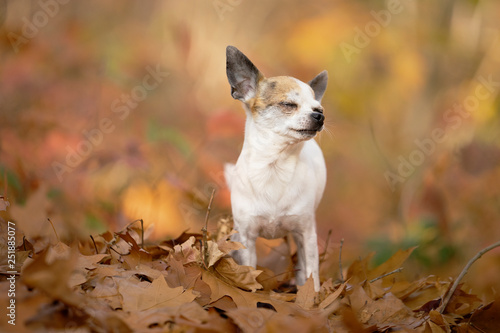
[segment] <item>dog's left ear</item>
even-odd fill
[[[258,83],[264,77],[256,67],[243,53],[233,46],[228,46],[226,50],[226,69],[228,80],[230,84],[232,97],[241,101],[246,102],[255,96]]]
[[[315,95],[315,99],[320,102],[323,96],[327,86],[328,76],[328,74],[326,70],[325,70],[320,73],[308,83],[310,85],[313,90]]]

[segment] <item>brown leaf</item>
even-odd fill
[[[214,302],[225,296],[229,296],[239,308],[245,307],[250,308],[256,308],[258,302],[271,304],[279,313],[290,314],[300,312],[300,308],[293,304],[273,299],[269,295],[244,291],[225,282],[217,278],[212,272],[204,271],[202,275],[202,280],[207,283],[211,290],[211,294],[210,298],[211,302]]]
[[[11,206],[10,205],[10,202],[6,200],[5,199],[3,196],[0,196],[0,211],[6,211],[7,207]]]
[[[78,305],[82,303],[82,296],[73,292],[68,285],[74,266],[76,254],[72,254],[66,258],[62,257],[53,257],[48,261],[49,251],[48,249],[30,260],[26,260],[21,273],[21,281],[28,286],[32,288],[38,288],[55,299],[60,300],[67,304]]]
[[[10,211],[12,218],[17,224],[17,228],[25,233],[27,238],[32,239],[42,236],[46,236],[55,238],[55,236],[52,228],[47,220],[47,212],[50,207],[50,202],[47,196],[48,186],[42,184],[34,193],[29,196],[24,205],[14,204],[11,206]]]
[[[123,298],[123,307],[124,311],[140,311],[164,307],[177,307],[183,304],[191,302],[198,296],[190,290],[185,291],[183,287],[171,288],[168,286],[163,276],[160,276],[151,283],[147,282],[139,282],[138,280],[130,279],[114,279],[118,286],[118,290]]]
[[[243,332],[296,332],[328,332],[324,318],[303,316],[287,316],[268,309],[260,308],[255,309],[251,308],[239,308],[237,309],[229,310],[226,314],[234,321]]]
[[[297,295],[295,303],[296,304],[300,306],[304,309],[309,310],[313,308],[315,304],[315,297],[317,294],[314,289],[314,282],[312,276],[307,279],[305,284],[297,287],[298,289]]]
[[[266,267],[263,267],[257,266],[257,269],[262,273],[258,275],[256,279],[258,283],[262,285],[263,290],[267,291],[271,291],[278,288],[279,284],[275,274],[272,270]]]
[[[344,290],[347,284],[347,282],[342,284],[335,290],[336,291],[329,295],[319,304],[319,308],[322,309],[324,309],[330,305],[335,301],[337,300]]]
[[[497,298],[495,301],[475,311],[472,315],[470,321],[472,324],[483,332],[493,332],[500,327],[500,299]]]
[[[367,279],[368,270],[368,266],[370,262],[374,255],[374,253],[370,253],[368,256],[363,259],[359,259],[353,262],[349,267],[346,275],[346,279],[349,279],[353,285],[358,284],[362,282]]]
[[[368,280],[374,279],[381,276],[385,274],[393,271],[401,267],[402,265],[417,247],[412,247],[406,250],[399,250],[385,262],[377,267],[369,271],[367,275]],[[394,277],[390,275],[382,279],[392,281]]]
[[[223,297],[214,302],[210,303],[210,306],[213,307],[226,311],[228,311],[232,309],[236,309],[237,307],[235,303],[230,296],[224,296]]]
[[[447,322],[442,314],[435,310],[431,310],[429,313],[430,321],[438,326],[446,333],[451,332],[450,328]]]
[[[450,301],[446,307],[446,312],[459,315],[465,315],[471,313],[475,310],[481,305],[482,301],[476,295],[472,295],[465,292],[460,289],[462,285],[461,283],[451,298]]]
[[[208,264],[207,268],[211,267],[212,266],[223,257],[227,254],[218,249],[219,248],[217,243],[209,240],[207,243],[207,248]]]
[[[376,325],[378,329],[383,330],[395,327],[402,327],[413,328],[419,325],[420,323],[419,319],[415,317],[412,311],[405,306],[403,302],[390,293],[388,293],[382,298],[373,301],[366,293],[364,289],[359,285],[354,287],[352,293],[348,296],[353,310],[357,313],[359,322],[365,325]]]
[[[188,237],[190,238],[180,245],[174,245],[174,257],[178,260],[182,260],[183,264],[194,262],[200,262],[200,253],[198,249],[194,247],[196,240],[195,236]]]
[[[254,291],[263,288],[261,284],[257,282],[256,278],[262,272],[251,267],[238,265],[233,258],[222,258],[214,267],[216,272],[220,274],[222,278],[226,279],[229,282],[234,285],[243,289],[248,290]]]
[[[93,289],[86,294],[87,295],[97,300],[103,300],[114,310],[122,307],[121,296],[118,292],[118,288],[114,280],[110,277],[99,277],[93,280]]]
[[[224,237],[222,238],[218,238],[217,242],[219,250],[220,250],[226,254],[230,254],[230,252],[236,250],[243,249],[245,248],[241,243],[232,241],[227,239],[228,238]],[[237,232],[233,230],[227,237],[233,234]]]
[[[89,256],[85,256],[77,253],[77,258],[74,269],[68,282],[70,287],[74,287],[81,284],[85,283],[88,279],[88,271],[97,267],[97,263],[103,259],[109,256],[108,254],[100,254]]]

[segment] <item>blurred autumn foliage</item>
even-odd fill
[[[294,265],[289,266],[286,274],[277,274],[269,269],[240,266],[228,255],[231,250],[240,249],[242,245],[229,240],[225,223],[220,223],[216,234],[182,234],[178,239],[157,243],[144,238],[143,229],[131,225],[118,232],[106,232],[70,246],[59,241],[36,253],[35,245],[25,240],[16,250],[21,279],[16,288],[15,319],[17,326],[8,326],[2,322],[0,327],[22,331],[141,332],[268,332],[291,330],[301,332],[382,332],[390,331],[432,332],[494,332],[500,323],[498,300],[487,304],[475,295],[450,287],[451,283],[432,276],[409,281],[397,276],[403,264],[415,248],[397,252],[389,260],[374,268],[369,267],[372,256],[354,261],[346,271],[346,280],[322,274],[323,283],[319,292],[315,292],[312,278],[294,290],[288,282]],[[326,253],[322,261],[336,260]]]
[[[178,237],[185,229],[195,233],[201,229],[211,191],[217,189],[209,230],[215,232],[215,222],[230,213],[229,196],[222,173],[222,164],[236,160],[243,140],[244,114],[240,105],[231,98],[225,74],[225,46],[234,45],[246,53],[266,76],[289,75],[307,81],[326,68],[329,72],[329,85],[323,101],[327,122],[326,130],[317,138],[327,161],[329,183],[317,215],[320,251],[337,257],[341,238],[345,239],[343,258],[348,263],[375,250],[374,263],[382,263],[398,250],[417,246],[403,274],[413,278],[423,275],[456,276],[467,260],[481,248],[500,239],[500,19],[500,2],[492,0],[286,1],[133,1],[1,0],[0,11],[0,193],[12,203],[3,218],[18,223],[18,246],[24,237],[34,244],[57,244],[49,217],[61,241],[71,243],[108,230],[120,230],[136,219],[144,219],[150,238],[160,240]],[[500,253],[494,250],[475,264],[464,283],[490,301],[499,289]],[[269,256],[284,243],[280,240],[261,243],[261,264],[272,265]],[[337,262],[323,264],[322,270],[337,273]],[[327,243],[328,230],[333,234]]]

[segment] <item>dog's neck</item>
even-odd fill
[[[253,121],[252,116],[248,111],[245,128],[245,138],[242,151],[242,155],[254,164],[251,165],[259,165],[263,167],[267,167],[271,165],[277,165],[282,162],[289,163],[298,158],[304,144],[304,141],[297,142],[292,139],[285,138],[277,134],[261,128]]]

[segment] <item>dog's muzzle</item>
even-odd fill
[[[315,125],[314,128],[319,131],[320,130],[321,130],[324,124],[324,120],[325,118],[323,114],[319,112],[312,112],[310,115],[310,116],[312,120]]]

